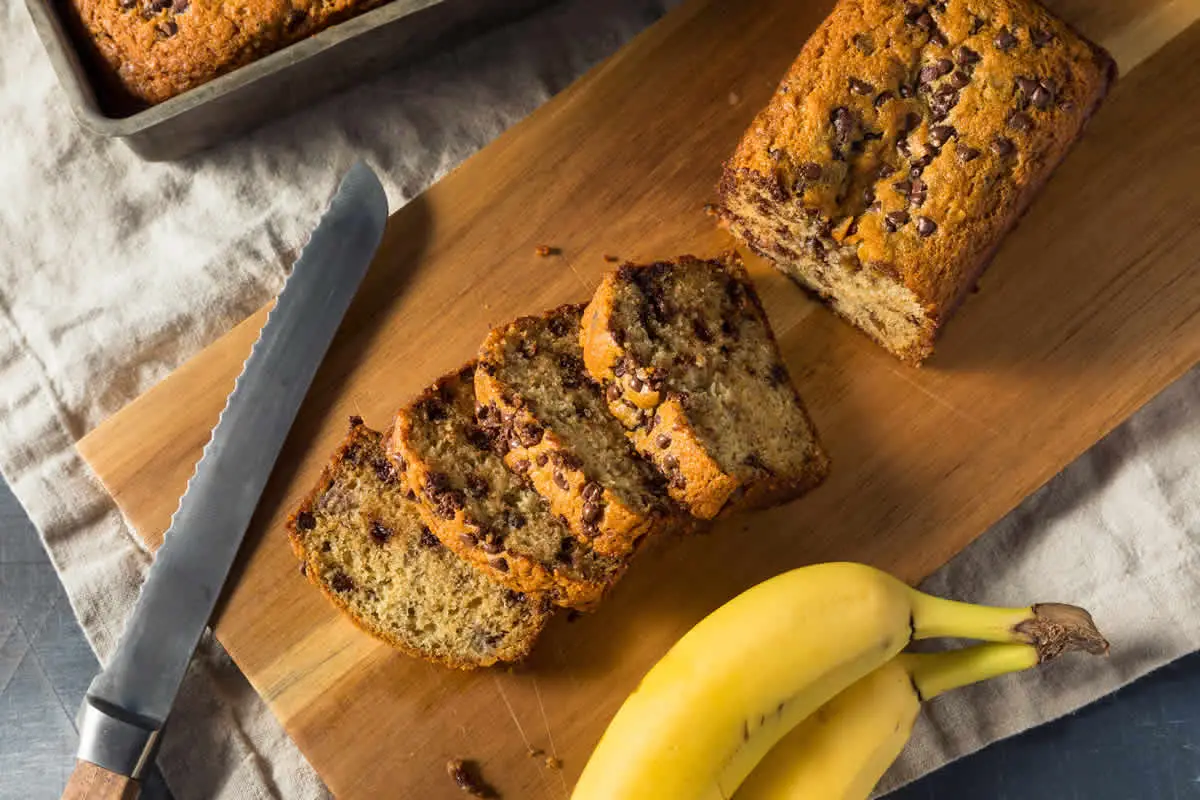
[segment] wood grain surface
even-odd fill
[[[698,0],[686,3],[391,218],[383,246],[292,430],[215,623],[218,636],[336,794],[342,797],[458,797],[444,770],[448,757],[477,759],[489,780],[508,798],[564,798],[614,710],[649,666],[693,623],[734,594],[783,569],[819,560],[850,559],[874,563],[914,582],[940,565],[1200,358],[1200,202],[1193,179],[1200,167],[1200,25],[1200,0],[1055,0],[1053,9],[1114,51],[1124,76],[1086,135],[1000,251],[981,287],[949,325],[934,357],[919,371],[902,366],[752,257],[749,262],[787,358],[835,464],[829,482],[808,498],[776,510],[728,520],[711,533],[651,547],[599,611],[571,622],[559,615],[528,662],[515,669],[460,674],[414,661],[377,644],[343,620],[301,576],[282,532],[283,518],[316,476],[354,413],[383,427],[396,407],[439,374],[469,358],[491,325],[589,295],[611,254],[630,259],[715,252],[731,244],[700,209],[711,199],[723,160],[830,2]],[[259,312],[82,440],[79,446],[141,536],[156,547],[265,314]],[[563,759],[560,771],[527,754],[531,746]],[[540,243],[562,248],[560,256],[537,258]]]

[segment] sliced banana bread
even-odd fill
[[[306,575],[355,625],[404,652],[458,668],[469,668],[516,660],[528,653],[552,611],[546,594],[522,594],[494,583],[442,545],[424,524],[419,509],[386,455],[381,435],[354,417],[349,434],[322,473],[320,480],[287,524],[289,537]]]
[[[474,363],[457,372],[442,378],[412,403],[398,412],[388,450],[427,510],[433,532],[447,546],[498,581],[520,592],[548,591],[557,604],[585,609],[597,602],[625,569],[626,560],[597,554],[588,543],[574,536],[567,525],[552,512],[547,502],[529,486],[528,477],[509,471],[496,451],[493,436],[475,421]]]
[[[592,376],[603,383],[610,410],[630,431],[635,446],[667,475],[671,495],[699,518],[709,519],[729,505],[762,506],[795,498],[820,482],[827,472],[828,461],[786,368],[760,302],[736,253],[709,262],[689,256],[645,266],[625,265],[605,277],[584,314],[581,336],[585,364]]]
[[[528,477],[537,491],[547,498],[554,513],[565,517],[575,534],[603,553],[620,556],[632,552],[646,535],[673,527],[683,515],[667,499],[663,477],[634,450],[620,423],[609,415],[601,386],[586,373],[578,340],[583,305],[564,306],[539,317],[524,317],[491,332],[481,348],[475,379],[479,422],[491,432],[509,468]]]

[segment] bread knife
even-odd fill
[[[388,213],[386,195],[375,173],[360,162],[349,170],[288,278],[248,358],[175,513],[112,658],[91,683],[79,715],[80,740],[76,764],[63,798],[132,798],[154,754],[190,660],[211,615],[277,457],[316,372],[380,244]]]

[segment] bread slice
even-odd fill
[[[786,368],[759,299],[736,253],[708,261],[689,256],[645,266],[625,265],[603,279],[583,317],[581,340],[586,368],[604,387],[610,410],[629,429],[635,446],[668,476],[670,495],[700,518],[709,519],[727,507],[769,505],[797,497],[823,480],[829,463]]]
[[[664,478],[634,450],[620,423],[609,415],[601,386],[586,373],[579,344],[579,329],[583,305],[564,306],[537,317],[524,317],[493,331],[481,347],[475,379],[479,422],[492,431],[507,466],[528,477],[536,490],[547,498],[554,513],[565,517],[575,534],[603,553],[620,556],[632,552],[647,535],[673,527],[682,514],[666,497]]]
[[[528,478],[508,470],[494,448],[493,437],[476,423],[473,363],[441,379],[397,414],[388,450],[426,508],[433,531],[444,544],[496,580],[520,592],[549,592],[556,604],[585,609],[596,603],[623,572],[627,560],[598,555],[587,542],[576,538],[565,523],[553,514],[547,502],[528,485]]]
[[[496,584],[444,547],[423,523],[419,507],[386,456],[382,435],[353,418],[349,434],[323,471],[319,481],[287,523],[289,539],[307,577],[361,629],[406,653],[453,667],[467,669],[520,659],[528,653],[551,613],[548,596],[518,593]]]

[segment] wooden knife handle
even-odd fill
[[[62,796],[62,800],[136,800],[140,790],[139,784],[130,777],[107,771],[101,767],[86,761],[78,760]]]

